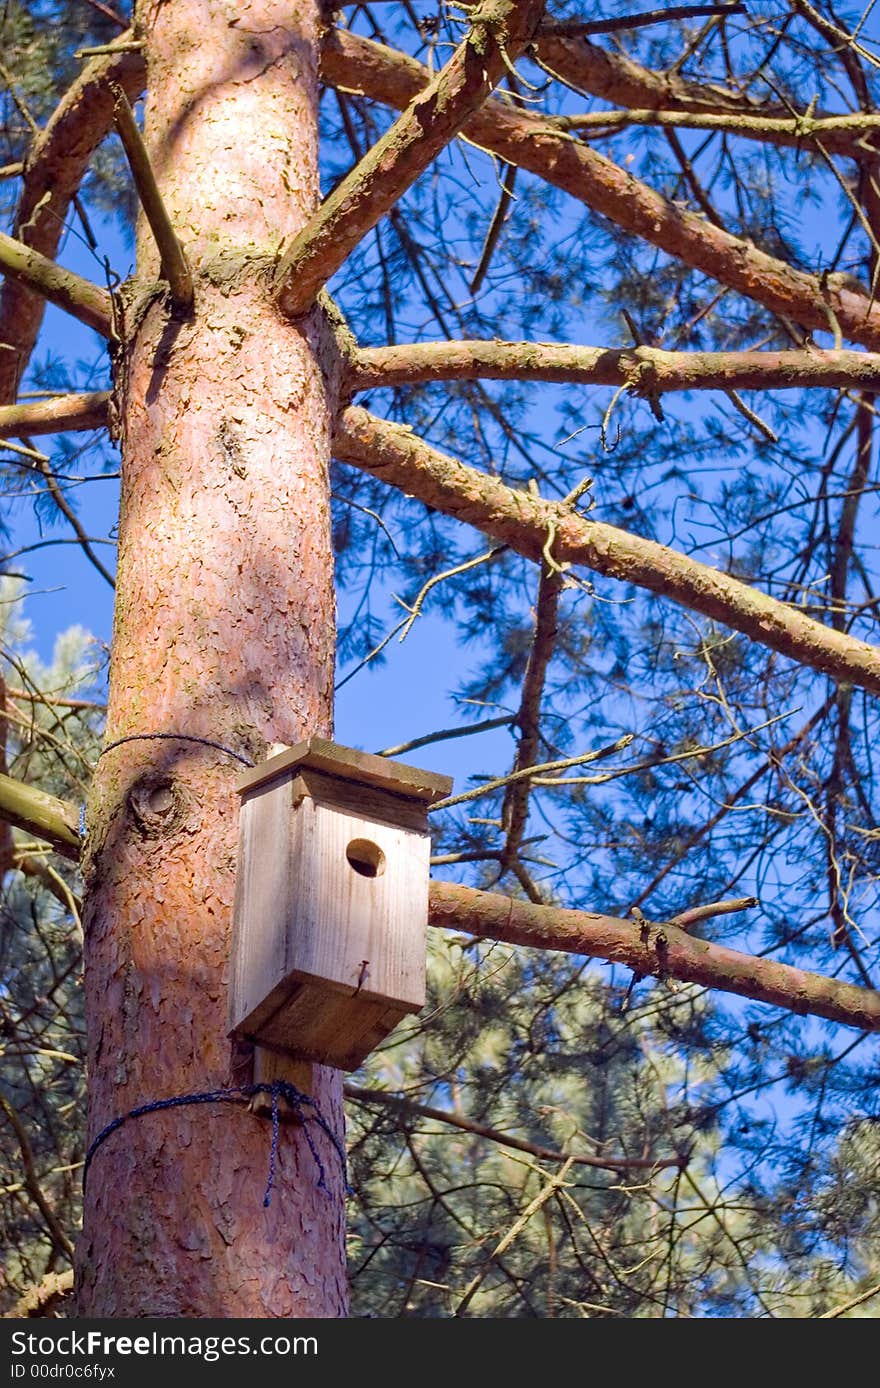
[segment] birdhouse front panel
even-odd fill
[[[317,978],[369,1000],[391,1000],[416,1012],[425,1002],[425,962],[430,842],[428,834],[355,816],[306,796],[297,810],[294,823],[291,885],[296,901],[297,929],[288,936],[288,966],[304,978]],[[329,931],[323,926],[334,919],[340,928]]]
[[[427,802],[449,792],[449,779],[419,772],[375,757],[315,740],[268,762],[244,778],[230,999],[230,1032],[286,1053],[351,1070],[406,1016],[424,1006],[430,841],[426,816]]]

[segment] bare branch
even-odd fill
[[[686,909],[670,918],[670,923],[685,931],[701,921],[714,918],[720,915],[732,914],[755,907],[758,903],[757,898],[753,897],[741,898],[700,904]]]
[[[169,284],[172,297],[178,304],[189,306],[193,299],[193,281],[186,259],[159,191],[146,148],[124,91],[117,83],[111,83],[111,90],[114,96],[114,121],[125,151],[140,201],[160,253],[162,274]]]
[[[854,291],[848,278],[809,275],[670,201],[575,137],[561,124],[513,108],[492,97],[466,122],[461,133],[476,145],[562,189],[628,231],[771,310],[812,329],[835,331],[835,323],[847,337],[872,349],[880,348],[880,307],[865,293]],[[429,72],[415,60],[347,32],[333,31],[321,47],[323,80],[359,90],[381,102],[396,106],[408,104],[429,79]]]
[[[554,652],[558,628],[559,599],[563,578],[561,571],[542,563],[535,609],[534,633],[522,686],[520,706],[515,721],[520,733],[513,769],[515,774],[536,764],[540,742],[540,712],[547,672]],[[528,776],[507,784],[501,814],[502,825],[506,836],[501,862],[503,868],[511,866],[518,856],[527,825],[531,781]]]
[[[564,344],[465,340],[358,349],[347,362],[346,386],[350,391],[454,379],[510,379],[607,386],[627,386],[633,394],[644,395],[679,390],[782,389],[880,387],[880,353],[812,349],[806,350],[721,352],[677,352],[642,346],[607,348]]]
[[[857,161],[875,163],[878,157],[877,147],[872,142],[880,133],[880,113],[868,112],[843,115],[803,116],[680,111],[652,108],[628,107],[619,111],[599,111],[557,118],[561,128],[595,138],[615,133],[633,126],[651,126],[719,131],[764,143],[793,148],[809,148],[811,142],[828,154],[845,155]]]
[[[485,720],[481,722],[438,731],[418,737],[392,747],[381,750],[378,755],[389,757],[396,757],[423,746],[428,745],[444,740],[454,739],[510,726],[514,720],[514,714],[506,714],[496,718]],[[8,691],[10,697],[14,697],[14,691]]]
[[[623,1154],[601,1157],[584,1154],[573,1155],[540,1146],[465,1118],[456,1113],[423,1105],[407,1097],[345,1083],[344,1090],[345,1096],[365,1104],[379,1104],[434,1121],[438,1121],[512,1149],[524,1152],[543,1161],[564,1162],[615,1171],[640,1170],[655,1171],[672,1167],[680,1169],[686,1164],[682,1155],[656,1159],[629,1157]]]
[[[574,38],[597,34],[630,31],[666,22],[708,16],[722,16],[748,13],[742,0],[721,0],[722,3],[682,5],[631,15],[585,21],[577,20],[543,22],[538,31],[538,39],[553,36]]]
[[[57,1302],[73,1290],[73,1269],[61,1273],[48,1272],[39,1283],[29,1289],[15,1304],[12,1310],[7,1313],[4,1318],[22,1319],[27,1318],[45,1318]]]
[[[695,938],[670,923],[659,925],[644,921],[629,921],[597,913],[542,906],[452,883],[431,881],[429,899],[429,924],[504,942],[589,956],[619,963],[643,975],[689,982],[739,995],[804,1015],[813,1015],[867,1031],[880,1031],[880,993]]]
[[[565,1178],[572,1164],[572,1159],[568,1157],[558,1173],[546,1182],[541,1192],[531,1201],[505,1234],[497,1243],[484,1262],[483,1266],[472,1278],[453,1313],[455,1317],[463,1317],[474,1296],[484,1281],[493,1263],[515,1240],[526,1226],[533,1215],[555,1196],[565,1183]]]
[[[441,73],[422,90],[414,91],[404,113],[323,202],[318,212],[284,252],[278,267],[274,290],[281,310],[293,318],[309,309],[320,287],[338,269],[361,239],[390,209],[462,127],[475,108],[482,104],[511,60],[520,53],[533,34],[545,6],[537,0],[484,0],[469,11],[472,29]]]
[[[57,1250],[72,1262],[73,1256],[73,1246],[63,1229],[57,1216],[48,1201],[41,1187],[27,1131],[14,1107],[4,1095],[0,1095],[0,1108],[14,1132],[20,1150],[25,1187],[43,1217],[47,1232]]]
[[[0,775],[0,818],[14,826],[36,835],[50,844],[63,856],[75,862],[79,859],[81,842],[76,808],[23,782],[5,775]]]
[[[731,950],[690,936],[672,923],[659,925],[523,902],[455,884],[431,881],[429,904],[429,924],[512,943],[588,955],[621,963],[644,975],[673,978],[731,992],[802,1014],[814,1015],[869,1031],[880,1031],[880,993]],[[73,807],[8,777],[0,777],[0,813],[12,823],[36,833],[55,845],[63,855],[76,861],[80,842]]]
[[[139,93],[145,78],[145,63],[141,53],[127,51],[91,61],[66,93],[28,155],[15,222],[17,233],[27,245],[51,259],[57,252],[71,200],[76,194],[94,150],[112,126],[113,99],[107,84],[109,78],[121,84],[131,100]],[[13,347],[14,352],[0,352],[0,402],[11,402],[37,339],[44,312],[44,302],[21,281],[7,280],[0,289],[0,340]]]
[[[0,407],[0,438],[43,435],[69,431],[83,431],[101,428],[107,424],[110,393],[105,391],[79,394],[69,394],[34,402]]]
[[[109,586],[115,589],[115,582],[114,578],[95,553],[90,538],[79,520],[78,516],[65,497],[49,461],[41,456],[37,456],[33,467],[45,480],[47,490],[56,506],[73,530],[77,540],[88,560]]]
[[[815,1318],[838,1318],[867,1301],[880,1295],[880,1283],[877,1283],[839,1306],[829,1311],[820,1314]]]
[[[552,551],[557,561],[577,564],[656,593],[744,633],[753,640],[832,677],[880,695],[880,649],[812,620],[800,609],[786,605],[731,576],[622,529],[582,517],[571,508],[509,487],[497,477],[484,473],[430,447],[408,429],[377,419],[359,407],[350,406],[338,415],[334,440],[335,457],[358,467],[444,513],[473,526],[534,561],[541,558],[552,526],[556,535]]]
[[[18,282],[85,323],[107,339],[111,334],[111,302],[109,294],[98,286],[74,273],[63,268],[22,242],[0,232],[0,270],[10,279]]]
[[[489,226],[479,260],[469,285],[471,294],[477,294],[487,273],[510,207],[517,173],[516,166],[508,165],[505,169],[499,198]]]
[[[684,78],[675,70],[664,72],[645,68],[628,54],[596,45],[585,38],[579,40],[542,33],[536,45],[536,56],[543,67],[575,90],[596,96],[620,107],[666,109],[676,111],[750,113],[792,115],[782,107],[758,102],[731,89],[715,84],[703,84]]]

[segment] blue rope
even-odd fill
[[[276,1161],[280,1132],[278,1092],[276,1087],[273,1083],[271,1095],[271,1109],[272,1131],[269,1166],[266,1189],[263,1201],[263,1207],[269,1207],[271,1199],[271,1192],[274,1185]],[[319,1174],[319,1185],[323,1178],[323,1167]]]
[[[153,1101],[136,1107],[110,1121],[94,1138],[86,1153],[83,1169],[83,1188],[84,1192],[91,1162],[98,1149],[110,1136],[128,1121],[146,1114],[189,1105],[216,1103],[242,1103],[259,1093],[271,1094],[272,1133],[267,1181],[263,1205],[269,1207],[275,1182],[277,1156],[280,1138],[280,1123],[279,1102],[282,1097],[290,1105],[303,1127],[304,1136],[318,1171],[317,1187],[329,1195],[324,1166],[308,1126],[313,1121],[330,1141],[340,1161],[346,1195],[354,1194],[347,1178],[347,1161],[343,1145],[326,1121],[314,1100],[287,1081],[276,1080],[269,1084],[254,1084],[193,1093]],[[306,1114],[306,1107],[314,1111]]]

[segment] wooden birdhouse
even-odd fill
[[[290,1055],[347,1070],[355,1069],[403,1017],[424,1006],[430,839],[427,822],[427,806],[450,793],[451,779],[315,737],[275,755],[240,778],[241,814],[229,1002],[229,1034]]]

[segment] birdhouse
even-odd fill
[[[229,1002],[229,1033],[272,1050],[346,1070],[354,1070],[403,1018],[424,1006],[430,841],[427,808],[452,790],[451,779],[313,737],[279,753],[239,778],[241,811]]]

